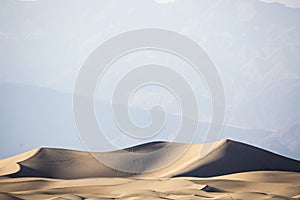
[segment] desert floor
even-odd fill
[[[138,199],[185,199],[189,200],[198,199],[235,199],[249,200],[272,199],[300,199],[300,173],[273,171],[260,171],[256,172],[250,172],[240,173],[209,178],[196,178],[190,177],[138,179],[132,178],[94,178],[66,180],[41,178],[0,178],[0,200],[17,199],[69,199],[73,200],[82,199],[125,199],[129,200]]]

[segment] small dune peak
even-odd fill
[[[221,140],[221,143],[226,144],[233,143],[237,143],[239,142],[226,138],[228,139],[225,139]]]
[[[169,142],[159,141],[154,141],[152,142],[141,144],[126,148],[123,150],[130,152],[147,152],[147,153],[151,152],[156,151],[164,147],[169,144],[170,144]]]
[[[227,146],[231,144],[237,143],[236,141],[228,139],[225,139],[221,140],[214,142],[213,147],[213,149],[219,149],[219,148]]]
[[[36,156],[41,150],[43,148],[37,148],[30,150],[26,152],[19,154],[10,158],[7,159],[9,159],[16,160],[14,161],[19,162],[24,161]]]
[[[226,138],[228,139],[224,139],[219,141],[215,143],[216,147],[227,146],[232,146],[247,145],[243,143],[241,143],[241,142],[230,139]]]

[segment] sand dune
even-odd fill
[[[167,151],[154,157],[145,157],[139,164],[129,166],[145,169],[155,169],[156,163],[172,158],[172,155],[186,149],[181,156],[173,163],[163,168],[150,172],[140,174],[124,173],[111,168],[99,162],[92,154],[88,152],[60,149],[46,148],[37,149],[9,158],[0,161],[0,199],[8,200],[13,199],[67,199],[71,200],[88,199],[124,199],[128,200],[141,199],[177,199],[186,200],[201,199],[205,200],[216,199],[243,199],[247,200],[288,199],[300,199],[300,162],[245,144],[229,140],[223,140],[215,144],[213,150],[204,157],[200,157],[201,150],[206,146],[195,144],[189,146],[185,144],[157,142],[150,143],[133,147],[125,150],[132,152],[148,153],[165,147]],[[121,154],[119,150],[114,152],[96,153],[113,158],[118,158]],[[121,158],[115,161],[121,164],[126,161]]]
[[[300,162],[295,160],[284,157],[262,149],[253,146],[238,142],[230,140],[226,140],[217,148],[216,148],[205,157],[199,160],[192,166],[187,169],[186,168],[184,173],[179,173],[175,176],[208,177],[241,172],[256,171],[268,170],[281,171],[287,171],[300,172]]]
[[[127,173],[113,169],[98,161],[92,154],[88,152],[60,149],[44,148],[34,150],[6,159],[0,161],[0,176],[19,177],[37,177],[66,179],[83,178],[106,177],[178,177],[182,176],[201,177],[209,177],[235,173],[242,172],[263,170],[286,171],[300,172],[300,162],[242,143],[229,140],[224,140],[215,144],[214,150],[201,159],[200,152],[203,145],[194,144],[190,146],[176,143],[171,144],[160,142],[155,142],[126,149],[128,151],[148,153],[169,145],[166,149],[167,154],[162,153],[150,158],[143,156],[138,164],[129,160],[123,160],[119,151],[104,153],[95,154],[109,157],[114,161],[123,164],[129,163],[128,166],[144,169],[155,169],[156,162],[161,163],[169,159],[172,159],[172,155],[182,151],[187,148],[179,159],[163,168],[142,174]]]

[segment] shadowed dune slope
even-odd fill
[[[22,161],[17,163],[19,166],[19,170],[15,171],[10,171],[14,173],[3,174],[1,170],[2,165],[0,160],[0,175],[6,175],[13,178],[18,177],[37,177],[52,178],[71,179],[93,177],[117,177],[118,175],[123,176],[127,176],[113,169],[108,167],[100,162],[92,156],[92,154],[88,152],[71,150],[50,148],[40,148],[37,152],[33,157],[26,158]],[[9,165],[13,166],[14,163]]]
[[[203,145],[196,144],[190,145],[174,143],[156,142],[149,143],[125,149],[127,151],[132,152],[146,153],[155,151],[165,146],[168,153],[156,155],[156,157],[151,157],[143,159],[138,163],[134,162],[130,167],[141,168],[140,171],[152,169],[156,162],[161,162],[168,159],[186,147],[188,148],[179,159],[164,168],[155,171],[150,173],[138,174],[132,174],[119,171],[111,168],[100,162],[89,152],[71,150],[47,148],[37,149],[9,158],[0,161],[0,176],[13,177],[37,177],[67,179],[102,177],[129,177],[133,176],[166,177],[181,176],[208,177],[250,171],[266,171],[270,170],[275,171],[287,171],[300,172],[300,162],[264,150],[253,146],[229,140],[225,140],[217,142],[213,150],[208,154],[200,159],[200,152]],[[121,166],[127,161],[122,158],[120,151],[97,153],[95,154],[108,158],[113,158],[115,163]]]
[[[182,173],[179,172],[177,176],[209,177],[242,172],[255,171],[285,171],[300,172],[300,163],[299,161],[284,157],[257,147],[252,146],[247,144],[230,140],[225,140],[222,145],[212,151],[206,156],[204,158],[200,159],[190,167]]]

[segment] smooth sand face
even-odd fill
[[[124,173],[108,167],[97,160],[88,152],[43,148],[30,151],[8,159],[0,160],[0,199],[113,199],[222,199],[247,199],[251,200],[268,199],[300,199],[300,162],[280,156],[252,146],[229,140],[225,140],[215,144],[213,151],[204,157],[199,156],[204,145],[191,145],[180,158],[170,165],[149,173],[135,174]],[[168,150],[168,155],[161,154],[153,160],[145,159],[137,165],[132,166],[144,169],[150,169],[158,162],[163,162],[184,147],[184,144],[172,144]],[[134,147],[132,151],[148,152],[157,149],[163,143],[153,143]],[[108,157],[112,153],[118,156],[118,152],[100,153]],[[121,158],[115,162],[124,162]]]

